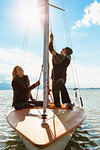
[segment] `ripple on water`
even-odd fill
[[[9,139],[7,139],[3,142],[7,144],[4,144],[4,150],[11,150],[9,149],[14,150],[19,150],[20,147],[20,150],[26,150],[26,149],[22,141],[22,140],[17,133],[13,130],[12,130],[8,138]]]
[[[76,130],[65,150],[100,150],[100,108],[98,107],[100,104],[100,90],[96,91],[90,90],[82,90],[83,94],[84,106],[87,111],[87,116],[85,120]],[[26,150],[26,149],[21,139],[17,133],[11,128],[7,122],[6,117],[6,113],[11,109],[12,97],[12,91],[0,91],[0,150],[19,150],[20,147],[20,150]]]
[[[97,149],[95,150],[100,150],[100,134],[99,134],[100,132],[94,130],[94,128],[91,128],[91,124],[88,124],[85,120],[76,130],[71,140],[68,145],[67,144],[66,150],[92,150]]]

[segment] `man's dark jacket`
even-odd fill
[[[69,57],[65,55],[65,56],[61,54],[55,53],[57,54],[53,56],[52,61],[53,65],[52,74],[52,79],[56,81],[61,78],[65,79],[63,80],[66,81],[66,77],[67,73],[66,74],[67,70],[68,65],[69,66],[71,58],[69,55]],[[50,41],[49,45],[49,49],[51,53],[53,49],[53,45]]]

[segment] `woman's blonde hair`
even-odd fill
[[[17,75],[17,67],[21,67],[17,65],[17,66],[14,67],[12,73],[12,80],[14,80]]]

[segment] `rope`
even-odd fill
[[[28,42],[29,28],[30,28],[29,24],[27,24],[26,29],[24,36],[23,44],[22,47],[22,51],[20,57],[20,65],[21,63],[21,59],[22,61],[22,66],[24,67],[24,63],[26,55],[27,44]],[[43,68],[42,68],[40,73],[39,80],[39,82],[42,74]],[[36,101],[38,97],[39,85],[37,90]],[[38,111],[40,115],[42,115],[38,108],[37,107],[37,111]],[[22,55],[23,57],[23,61],[22,59]],[[42,65],[42,67],[43,67],[43,66]]]
[[[30,28],[29,24],[27,24],[26,29],[24,36],[24,38],[22,47],[22,51],[20,57],[20,65],[21,63],[23,67],[24,67],[24,63],[26,55],[27,44],[28,42],[29,28]],[[23,59],[22,57],[23,55]],[[21,62],[21,61],[22,61],[23,62]]]
[[[72,55],[73,58],[74,70],[71,62],[71,66],[72,70],[73,80],[75,88],[78,86],[79,90],[80,98],[81,96],[81,94],[79,85],[79,81],[76,67],[74,55]],[[66,14],[66,10],[64,13],[63,11],[63,16],[65,29],[66,39],[68,44],[72,49],[72,45],[70,36],[68,23]],[[65,1],[61,1],[61,4],[63,7],[65,11],[64,5],[65,7],[64,2]],[[75,76],[76,75],[77,86],[76,87]],[[74,72],[75,70],[75,74],[74,76]]]
[[[39,82],[40,81],[43,69],[43,65],[42,65],[40,74],[39,78]],[[36,97],[36,102],[38,98],[39,86],[39,85],[38,85]],[[40,115],[42,115],[38,108],[37,107],[37,111],[38,111]]]
[[[48,85],[47,86],[48,92],[52,101],[53,102],[54,102],[53,98],[50,92]]]
[[[42,65],[40,74],[39,78],[39,82],[40,81],[43,70],[43,65]],[[36,97],[36,101],[38,97],[39,88],[39,85],[38,85]]]
[[[53,33],[52,30],[52,26],[51,19],[51,15],[49,15],[50,22],[49,20],[50,24],[49,31],[50,34]],[[54,40],[53,43],[54,47],[56,50],[56,45]]]

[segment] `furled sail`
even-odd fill
[[[45,19],[44,21],[45,8],[45,0],[37,0],[38,11],[40,22],[41,29],[42,33],[43,36],[44,34],[44,23]]]
[[[43,120],[43,124],[45,124],[46,114],[47,105],[48,97],[48,90],[49,74],[49,70],[48,72],[49,68],[48,70],[49,66],[49,62],[48,64],[49,60],[48,46],[49,44],[49,9],[48,0],[44,0],[46,1],[42,0],[41,1],[39,0],[38,1],[38,5],[39,11],[40,21],[41,27],[44,29],[42,30],[44,42],[43,55],[43,114],[42,116]]]
[[[45,12],[45,6],[44,8],[45,4],[45,0],[37,0],[38,8],[38,10],[40,22],[41,29],[43,37],[44,37],[44,25],[45,17],[44,19],[45,15],[44,16]],[[51,91],[52,87],[52,82],[51,78],[52,70],[52,56],[50,52],[49,52],[48,56],[49,54],[48,58],[49,60],[48,73],[48,82],[49,88]],[[49,26],[50,28],[50,25]]]

